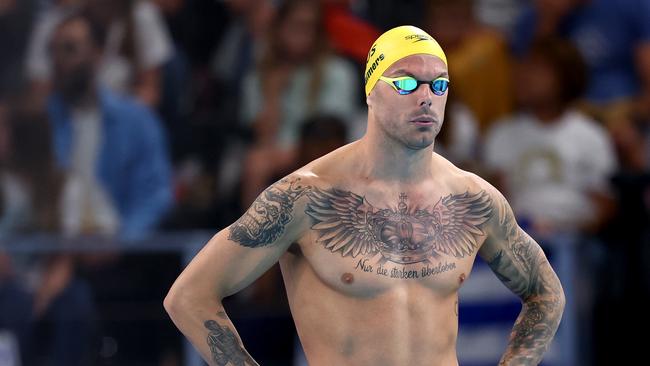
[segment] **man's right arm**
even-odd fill
[[[304,214],[304,201],[310,188],[304,185],[304,179],[294,174],[287,177],[267,188],[255,201],[240,219],[213,237],[180,275],[171,288],[164,302],[165,308],[176,325],[198,350],[210,365],[228,366],[233,365],[258,365],[245,350],[233,325],[227,316],[222,305],[222,299],[239,291],[250,284],[275,263],[291,244],[299,238],[306,218]]]

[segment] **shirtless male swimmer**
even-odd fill
[[[163,304],[176,325],[210,365],[241,366],[258,365],[246,351],[220,300],[243,289],[279,260],[294,321],[310,366],[418,366],[457,366],[456,343],[458,328],[458,290],[469,275],[477,253],[487,262],[500,280],[524,301],[500,365],[538,365],[558,327],[565,303],[562,286],[538,244],[518,226],[508,203],[498,191],[476,175],[460,170],[432,150],[435,137],[440,132],[447,97],[448,75],[447,60],[440,46],[431,36],[416,27],[404,26],[389,30],[378,38],[369,52],[365,74],[368,111],[367,133],[360,139],[314,161],[265,189],[240,219],[214,236],[181,274],[170,290]]]

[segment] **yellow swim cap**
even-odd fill
[[[375,42],[372,46],[368,54],[364,77],[365,81],[365,89],[366,95],[368,95],[386,69],[395,62],[407,56],[417,54],[428,54],[439,57],[447,66],[447,59],[442,49],[435,39],[421,29],[414,26],[400,26],[389,30],[382,34]]]

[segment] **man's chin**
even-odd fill
[[[409,149],[414,150],[421,150],[426,149],[431,147],[435,139],[431,138],[423,138],[419,140],[412,140],[407,142],[406,145]]]
[[[426,149],[431,147],[434,142],[437,132],[429,130],[431,131],[421,132],[418,136],[414,136],[405,141],[406,145],[411,149],[416,150]]]

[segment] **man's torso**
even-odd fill
[[[307,175],[303,181],[296,181],[286,193],[289,201],[304,197],[297,209],[303,229],[301,237],[282,258],[280,262],[294,319],[309,362],[313,365],[457,365],[455,347],[458,324],[458,290],[469,275],[477,252],[485,237],[486,222],[493,216],[491,198],[472,175],[461,172],[439,157],[436,163],[444,168],[435,180],[409,184],[370,181],[351,170],[349,174],[342,174],[346,169],[346,162],[332,163],[339,157],[334,153],[306,167]]]

